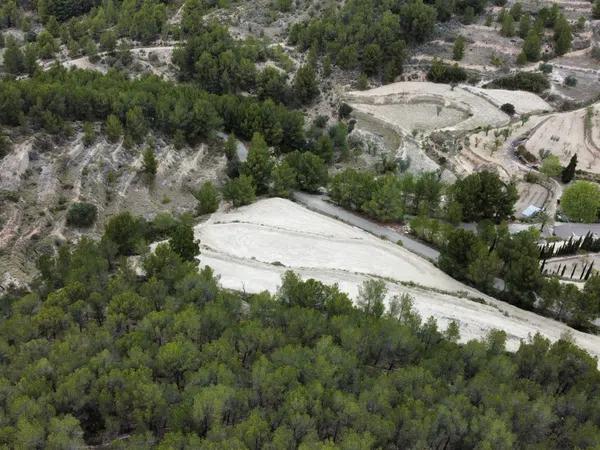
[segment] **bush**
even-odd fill
[[[215,212],[218,208],[219,202],[219,193],[211,181],[206,181],[201,187],[194,195],[198,202],[197,206],[196,211],[199,215],[203,215],[208,214]]]
[[[457,64],[451,65],[445,63],[438,59],[434,59],[430,68],[427,74],[427,80],[437,83],[457,83],[466,81],[468,78],[467,72]]]
[[[513,105],[509,103],[504,103],[506,104],[501,105],[500,109],[504,112],[510,116],[512,116],[516,113],[515,109],[514,105]]]
[[[570,75],[566,77],[564,81],[565,86],[571,87],[575,87],[577,84],[577,79],[575,76],[571,75]]]
[[[549,155],[543,160],[541,168],[541,172],[550,177],[556,177],[560,175],[562,171],[562,167],[559,158],[555,155]]]
[[[514,75],[507,76],[499,78],[485,85],[486,88],[495,88],[513,90],[523,90],[535,93],[540,93],[550,88],[550,83],[544,74],[539,72],[519,72]]]
[[[237,207],[249,204],[255,201],[256,196],[254,184],[252,177],[245,175],[241,175],[238,177],[230,180],[223,186],[223,196],[226,200],[231,201],[234,206]]]
[[[97,207],[93,204],[82,202],[72,203],[67,213],[67,225],[71,226],[80,227],[88,227],[92,226],[95,222],[97,218]]]
[[[518,157],[529,163],[533,163],[537,162],[537,158],[532,153],[528,151],[524,145],[519,145],[516,150],[516,153]]]
[[[297,179],[296,179],[298,188],[304,191],[311,192],[315,192],[321,187],[326,186],[328,179],[328,172],[327,167],[323,160],[318,156],[310,152],[302,152],[295,151],[286,156],[286,161],[290,167],[294,169],[296,173]]]

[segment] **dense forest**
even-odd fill
[[[493,330],[484,339],[467,341],[455,321],[443,330],[432,317],[419,317],[409,294],[388,298],[385,279],[371,278],[362,285],[354,302],[336,285],[330,286],[286,272],[276,293],[251,294],[223,289],[211,267],[198,268],[199,243],[195,243],[191,210],[177,217],[149,210],[147,219],[123,212],[108,217],[94,197],[63,201],[66,236],[79,236],[76,244],[56,239],[36,264],[36,275],[26,287],[6,289],[0,296],[0,448],[33,449],[113,448],[362,450],[367,449],[567,449],[600,448],[600,374],[597,360],[576,346],[568,334],[553,343],[538,333],[508,352],[506,332]],[[438,267],[453,277],[510,303],[556,319],[584,331],[598,331],[593,322],[600,314],[600,276],[589,276],[581,289],[544,274],[543,251],[537,231],[508,232],[518,195],[514,181],[505,183],[496,173],[480,170],[448,186],[437,172],[408,174],[406,163],[384,155],[371,172],[350,168],[353,161],[351,106],[330,97],[333,68],[361,72],[360,80],[392,81],[401,74],[410,49],[428,41],[439,22],[458,21],[468,25],[486,10],[487,0],[352,0],[311,10],[303,0],[273,0],[267,8],[286,13],[305,7],[307,14],[282,29],[282,39],[302,53],[296,61],[262,34],[238,39],[219,20],[206,20],[206,13],[235,4],[235,0],[1,0],[0,31],[15,28],[20,33],[0,33],[5,76],[0,79],[0,127],[0,159],[24,136],[50,136],[55,144],[83,131],[82,142],[93,142],[98,128],[112,145],[119,143],[142,154],[141,174],[152,180],[161,164],[149,142],[159,137],[179,148],[208,142],[226,162],[221,174],[198,178],[196,216],[216,212],[222,198],[234,207],[250,204],[261,196],[291,197],[294,191],[318,192],[326,188],[332,202],[380,222],[409,223],[413,236],[439,250]],[[556,6],[529,13],[514,5],[498,12],[499,34],[524,38],[519,64],[540,60],[550,40],[557,55],[571,49],[571,26]],[[154,45],[173,47],[169,78],[137,73],[131,48]],[[518,72],[494,80],[486,86],[542,92],[551,86],[542,65],[539,72]],[[453,84],[473,80],[472,72],[434,57],[426,74],[428,81]],[[58,55],[105,63],[108,73],[65,68],[50,63]],[[567,244],[565,252],[598,245],[591,237]],[[462,59],[467,41],[458,36],[455,60]],[[238,154],[238,139],[249,144],[243,162]],[[97,239],[78,235],[96,224]],[[320,107],[306,113],[322,93]],[[460,227],[462,221],[474,223],[472,231]],[[17,206],[29,200],[13,195]],[[223,145],[216,134],[229,133]]]
[[[72,448],[90,444],[111,443],[111,448],[321,448],[444,448],[449,449],[588,448],[600,445],[600,377],[596,361],[565,339],[552,344],[540,336],[534,336],[514,353],[506,352],[504,332],[491,332],[486,340],[459,344],[460,329],[454,324],[442,333],[432,319],[422,319],[412,311],[410,297],[395,298],[386,312],[383,307],[384,283],[372,279],[362,288],[357,307],[339,290],[312,280],[301,281],[292,273],[285,274],[278,294],[243,295],[219,289],[210,268],[199,272],[190,259],[196,251],[184,224],[160,228],[123,214],[107,224],[105,237],[99,242],[85,240],[40,263],[41,275],[29,293],[5,295],[1,302],[0,351],[0,444],[10,448]],[[132,269],[126,257],[143,236],[158,236],[162,232],[171,238],[143,259],[143,276]]]
[[[56,67],[46,72],[38,72],[33,78],[0,81],[0,124],[12,126],[24,124],[28,118],[35,126],[54,134],[63,133],[68,129],[68,121],[107,121],[106,126],[118,129],[117,138],[121,133],[120,129],[124,127],[126,135],[135,142],[141,142],[147,129],[151,128],[192,143],[209,136],[221,127],[245,139],[250,139],[254,132],[261,132],[269,144],[288,150],[300,148],[304,145],[304,117],[300,112],[292,111],[270,100],[262,101],[252,97],[210,94],[196,86],[170,83],[154,76],[148,76],[138,79],[129,79],[126,75],[113,71],[105,75],[90,71],[72,70]]]

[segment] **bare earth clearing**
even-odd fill
[[[497,127],[505,125],[509,122],[509,117],[498,108],[503,104],[508,102],[514,105],[518,114],[530,114],[536,112],[552,111],[552,107],[538,96],[529,92],[479,88],[463,85],[454,88],[446,84],[423,82],[398,82],[365,91],[352,91],[347,94],[348,101],[357,110],[371,115],[386,122],[408,134],[416,130],[425,132],[442,129],[461,131],[467,131],[486,126]]]
[[[383,120],[409,134],[414,130],[431,131],[438,129],[463,130],[470,130],[482,126],[490,125],[496,127],[508,123],[509,117],[488,101],[460,87],[453,88],[449,85],[425,82],[400,82],[365,91],[353,91],[348,93],[348,99],[351,105],[359,111],[367,113]]]
[[[563,165],[567,164],[572,156],[577,152],[578,160],[578,168],[589,172],[600,173],[600,119],[598,115],[599,109],[597,105],[593,108],[594,112],[589,122],[590,128],[586,124],[587,108],[553,115],[534,131],[525,144],[527,149],[533,154],[537,154],[540,149],[548,150],[559,158]]]
[[[562,324],[493,299],[449,277],[430,263],[395,244],[378,238],[363,231],[306,209],[289,201],[280,199],[267,199],[233,211],[215,213],[208,221],[197,226],[194,233],[201,242],[200,266],[209,265],[214,269],[224,287],[254,293],[266,290],[275,293],[280,283],[280,277],[287,270],[293,270],[304,278],[314,278],[329,284],[338,283],[340,289],[355,297],[362,282],[372,276],[387,280],[390,296],[408,293],[414,297],[416,310],[424,317],[434,316],[443,329],[451,320],[459,323],[463,341],[485,336],[491,329],[498,328],[508,332],[508,348],[515,350],[520,341],[537,332],[555,341],[565,332],[570,332],[579,346],[600,357],[600,337],[577,332]],[[485,304],[464,297],[484,299]],[[411,286],[410,282],[417,283],[423,287]]]

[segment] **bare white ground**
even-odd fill
[[[499,107],[506,103],[512,104],[515,108],[517,114],[530,114],[536,112],[548,112],[554,110],[547,102],[537,95],[533,93],[524,91],[517,91],[498,89],[485,89],[472,86],[464,86],[464,89],[481,96],[485,98],[495,105]]]
[[[355,109],[370,114],[395,126],[410,134],[414,130],[430,131],[440,129],[470,130],[488,125],[496,127],[509,123],[509,117],[487,99],[475,94],[460,86],[453,88],[449,85],[429,82],[397,82],[366,91],[353,91],[348,93],[348,101]]]
[[[196,237],[201,241],[200,266],[209,265],[214,269],[224,287],[254,293],[264,291],[275,292],[280,284],[281,276],[286,270],[293,270],[304,278],[313,278],[328,284],[337,283],[341,290],[356,298],[359,286],[368,278],[377,277],[387,280],[390,296],[408,293],[414,297],[416,310],[425,318],[433,315],[443,329],[451,320],[460,323],[462,341],[484,337],[491,329],[502,329],[508,334],[508,349],[515,350],[521,341],[538,332],[555,341],[566,332],[570,332],[577,344],[596,356],[600,356],[600,337],[575,331],[563,324],[517,308],[489,297],[451,278],[428,262],[393,243],[382,240],[363,231],[306,209],[290,201],[279,199],[267,199],[230,212],[217,212],[208,221],[197,226],[195,230]],[[484,305],[467,297],[485,300]],[[405,282],[413,282],[423,287],[409,286]]]
[[[558,157],[565,166],[576,152],[578,159],[578,168],[589,172],[600,173],[600,118],[596,104],[592,117],[586,121],[587,109],[582,109],[553,115],[540,126],[527,140],[526,146],[529,151],[535,154],[541,149],[547,150]]]

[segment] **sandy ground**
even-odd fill
[[[509,123],[509,117],[487,100],[466,90],[460,86],[453,89],[450,85],[426,82],[397,82],[366,91],[353,91],[348,93],[348,101],[355,109],[372,115],[402,129],[405,133],[409,134],[416,130],[430,131],[439,129],[456,130],[469,130],[488,125],[496,127]]]
[[[573,154],[577,153],[578,159],[578,168],[589,172],[600,173],[600,118],[599,113],[600,109],[596,104],[594,111],[591,130],[586,130],[585,119],[587,112],[586,108],[552,115],[530,136],[525,145],[530,152],[537,154],[540,149],[548,150],[559,158],[563,166],[568,163]]]
[[[355,297],[362,282],[372,276],[387,280],[390,296],[408,293],[414,297],[416,310],[424,317],[434,316],[443,329],[453,320],[460,324],[462,341],[484,337],[492,329],[499,328],[508,332],[508,349],[515,350],[521,341],[538,331],[554,341],[566,332],[570,332],[577,343],[595,356],[600,356],[600,337],[577,332],[562,324],[493,299],[449,277],[430,263],[393,243],[382,240],[361,230],[306,209],[289,201],[280,199],[267,199],[230,212],[217,212],[206,222],[195,227],[196,237],[202,242],[199,264],[213,267],[223,286],[252,293],[267,290],[274,293],[280,284],[280,277],[287,270],[294,270],[304,278],[314,278],[330,284],[337,283],[342,290]],[[483,299],[485,304],[470,300],[466,296]],[[414,287],[401,282],[419,283],[423,287]]]
[[[517,91],[498,89],[487,89],[466,85],[462,88],[482,97],[499,107],[506,103],[510,103],[515,107],[516,113],[520,115],[543,112],[548,112],[553,110],[552,106],[536,94],[524,91]]]

